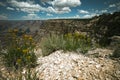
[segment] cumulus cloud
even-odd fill
[[[11,0],[8,2],[12,5],[11,6],[15,8],[15,10],[20,11],[21,11],[34,14],[34,13],[42,11],[41,12],[53,13],[58,14],[62,14],[71,12],[71,7],[75,7],[80,5],[81,4],[80,0],[42,0],[40,1],[48,4],[50,5],[48,7],[44,7],[39,4],[35,4],[34,2],[30,2],[29,0],[25,2],[25,1]],[[8,9],[10,9],[9,7]]]
[[[80,5],[81,4],[80,0],[53,0],[55,1],[51,2],[53,6],[58,7],[75,7]]]
[[[81,18],[80,15],[76,14],[77,15],[66,17],[61,17],[59,16],[58,18],[58,16],[53,19],[76,19]]]
[[[27,2],[21,1],[22,2],[15,1],[17,0],[14,0],[10,1],[11,5],[16,8],[17,11],[18,9],[24,12],[30,13],[39,12],[41,7],[39,4],[35,4]]]
[[[112,7],[116,7],[116,5],[114,4],[109,5],[110,9]]]
[[[8,7],[6,8],[9,10],[14,10],[14,8]]]
[[[92,16],[88,14],[86,15],[84,15],[83,18],[91,18]]]
[[[16,7],[25,8],[25,7],[28,8],[36,8],[34,7],[38,8],[40,6],[38,4],[28,3],[30,2],[25,2],[23,1],[19,2],[15,0],[11,0],[10,4],[11,2],[12,4],[12,5]]]
[[[47,13],[46,16],[54,16],[51,14]]]
[[[79,13],[84,14],[88,14],[89,12],[85,10],[78,10]]]
[[[34,20],[39,19],[41,18],[36,14],[29,14],[27,15],[22,17],[22,19],[27,20],[31,20],[36,19]]]
[[[11,0],[10,3],[12,6],[16,8],[16,10],[25,12],[29,13],[33,13],[41,11],[52,13],[61,14],[65,13],[69,13],[71,11],[70,7],[64,7],[66,6],[62,7],[56,7],[52,6],[52,5],[47,7],[43,7],[38,4],[31,3],[22,1],[20,2],[15,0]],[[45,0],[48,1],[50,0]],[[72,4],[72,6],[73,6],[73,5]]]
[[[76,15],[71,18],[80,18],[80,16],[78,15]]]
[[[41,0],[41,2],[45,2],[49,4],[50,5],[52,6],[50,6],[45,10],[47,10],[54,13],[60,14],[67,13],[71,12],[71,7],[75,7],[80,5],[81,4],[80,0]]]
[[[0,14],[0,20],[7,20],[8,19],[7,15],[3,14]]]
[[[44,7],[42,7],[38,10],[42,12],[52,13],[59,14],[68,13],[72,10],[68,7],[60,8],[54,8],[50,6],[46,8]]]
[[[120,2],[116,2],[118,3],[111,4],[110,3],[109,8],[116,8],[119,12],[120,10]]]
[[[48,7],[48,8],[44,10],[47,12],[59,14],[67,13],[71,12],[71,9],[69,7],[59,8]]]
[[[18,11],[20,11],[20,9],[18,8],[15,9]]]
[[[91,18],[100,14],[90,13],[92,14],[87,14],[81,17],[84,18]]]
[[[105,13],[109,11],[107,10],[101,10],[101,13]]]

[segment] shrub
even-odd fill
[[[47,37],[42,38],[40,46],[42,50],[43,56],[46,56],[53,52],[57,50],[62,49],[64,48],[65,42],[63,35],[58,35],[60,36],[53,34],[52,35],[48,35]]]
[[[41,42],[41,45],[43,56],[46,56],[55,51],[58,50],[63,49],[61,50],[68,51],[76,51],[80,52],[85,53],[91,48],[91,39],[87,37],[86,36],[79,33],[75,33],[71,34],[73,33],[67,33],[69,34],[61,35],[54,35],[56,34],[48,35],[48,36],[43,38]]]
[[[80,52],[84,54],[85,53],[91,48],[91,39],[85,35],[81,34],[77,32],[76,32],[72,34],[70,33],[69,33],[65,35],[66,43],[66,48],[67,50]],[[71,35],[71,37],[68,36]]]
[[[4,57],[4,62],[7,67],[13,67],[18,68],[23,67],[27,66],[25,67],[30,66],[28,67],[35,65],[36,63],[36,59],[37,59],[35,55],[33,50],[35,46],[34,41],[31,35],[23,34],[19,36],[18,35],[20,32],[16,29],[12,30],[10,30],[10,31],[5,38],[6,38],[7,42],[6,46],[7,45],[5,49],[6,49],[6,53],[2,53]]]
[[[120,47],[117,47],[114,51],[112,57],[117,58],[119,58],[120,56]]]

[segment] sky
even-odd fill
[[[91,18],[91,17],[100,15],[104,13],[112,13],[118,11],[120,12],[120,0],[0,0],[0,20],[39,20],[56,19],[61,19],[78,18]]]

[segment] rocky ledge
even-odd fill
[[[61,50],[59,51],[57,51],[48,56],[44,57],[42,57],[38,58],[38,62],[39,66],[36,67],[36,70],[38,74],[37,74],[40,80],[120,80],[120,62],[118,61],[113,60],[109,58],[101,57],[95,58],[91,57],[93,58],[84,55],[72,52],[65,52]]]

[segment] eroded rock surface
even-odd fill
[[[75,52],[69,52],[57,51],[48,56],[44,57],[38,58],[38,63],[40,65],[36,67],[36,71],[38,72],[38,76],[40,79],[47,80],[120,80],[120,63],[116,61],[106,58],[102,57],[97,58],[93,58],[87,57],[81,54],[73,53]]]

